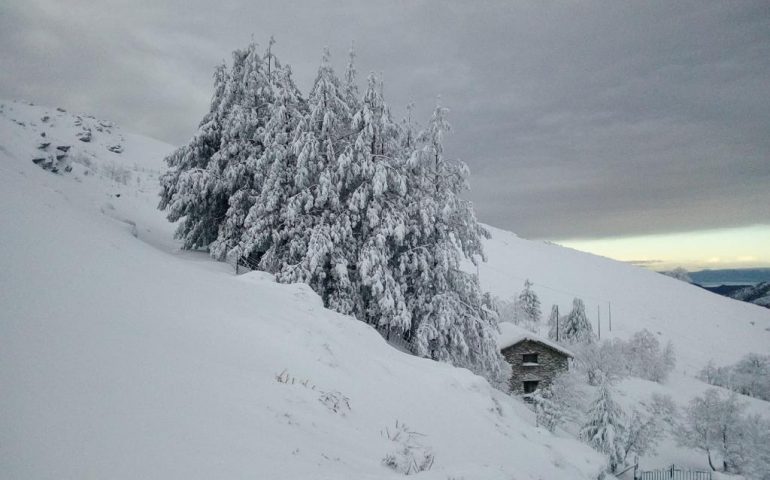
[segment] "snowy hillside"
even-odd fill
[[[401,478],[382,462],[387,456],[393,463],[433,461],[432,469],[419,478],[548,479],[594,479],[604,463],[598,454],[574,440],[535,428],[533,415],[518,401],[490,387],[486,381],[464,370],[406,355],[391,347],[369,326],[322,308],[316,295],[303,285],[278,285],[262,273],[235,276],[228,267],[199,254],[181,254],[170,236],[173,229],[156,209],[156,178],[169,145],[121,132],[115,126],[97,131],[98,121],[49,109],[4,101],[0,116],[0,241],[4,253],[0,258],[0,385],[0,470],[6,479],[83,478]],[[55,173],[47,161],[35,163],[42,137],[53,146],[70,146]],[[89,143],[77,139],[85,122],[93,127]],[[421,435],[409,436],[400,426],[404,424]],[[120,143],[121,154],[105,148]]]
[[[483,288],[503,299],[509,300],[520,292],[527,277],[534,283],[533,288],[540,298],[545,316],[549,315],[552,304],[559,305],[561,315],[568,313],[574,297],[583,298],[595,332],[597,328],[597,316],[601,315],[601,334],[603,339],[615,337],[626,339],[642,328],[658,334],[662,345],[670,339],[675,348],[677,364],[675,370],[663,384],[631,377],[622,380],[613,387],[626,412],[643,407],[653,393],[669,395],[681,411],[694,398],[703,394],[710,386],[694,377],[712,358],[717,365],[732,364],[749,352],[764,354],[770,353],[770,312],[764,308],[716,295],[701,288],[645,269],[552,244],[521,239],[509,232],[488,227],[493,237],[484,243],[489,262],[480,265],[478,270]],[[709,471],[705,454],[679,446],[669,431],[662,440],[657,453],[640,458],[641,469],[656,469],[676,464]],[[770,403],[743,395],[740,401],[746,403],[748,412],[770,418]],[[594,388],[583,385],[584,400],[594,397]],[[608,301],[612,304],[612,332],[609,331]],[[575,435],[580,425],[571,424],[564,427]]]
[[[534,417],[524,405],[463,370],[409,356],[387,345],[369,326],[324,309],[317,296],[304,285],[281,285],[256,272],[239,276],[202,253],[181,252],[170,225],[156,208],[161,159],[174,148],[91,117],[14,102],[0,102],[0,245],[5,253],[0,259],[0,385],[0,469],[7,478],[400,478],[382,462],[388,454],[401,461],[406,447],[417,461],[434,454],[433,468],[420,478],[549,479],[595,478],[604,459],[562,431],[556,437],[534,426]],[[490,227],[493,237],[484,244],[489,261],[478,268],[483,286],[504,300],[515,296],[529,277],[547,312],[555,302],[565,314],[576,296],[584,300],[595,329],[597,304],[601,309],[602,335],[627,337],[644,327],[675,343],[678,366],[665,385],[629,378],[617,386],[622,404],[633,406],[653,392],[668,393],[682,406],[708,387],[691,376],[711,359],[721,365],[735,362],[747,352],[770,353],[770,310],[721,297],[650,271],[546,243],[523,240],[510,233]],[[657,457],[643,459],[651,468],[681,461],[702,465],[704,456],[678,447],[668,438]],[[420,433],[407,442],[389,440],[398,433],[397,423]],[[769,403],[751,399],[750,411],[770,415]],[[608,302],[612,309],[612,333],[608,328]]]
[[[553,304],[558,304],[562,315],[568,313],[574,297],[581,297],[586,303],[586,312],[597,330],[597,305],[601,310],[601,338],[619,337],[625,338],[644,328],[660,335],[661,342],[673,341],[677,356],[677,370],[693,375],[711,359],[720,365],[734,363],[748,352],[770,354],[770,310],[720,296],[697,287],[645,269],[552,244],[521,239],[509,232],[489,227],[493,238],[484,243],[488,261],[478,268],[483,288],[505,300],[518,294],[527,278],[534,283],[533,288],[540,297],[546,316]],[[612,332],[608,331],[609,305],[611,302]]]

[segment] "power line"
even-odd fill
[[[588,299],[598,302],[603,302],[607,300],[589,295],[581,294],[564,290],[541,283],[538,283],[530,281],[532,285],[544,288],[555,292],[574,297]],[[510,273],[491,266],[490,264],[485,264],[484,267],[506,276],[512,279],[523,281],[529,280],[528,278],[519,277],[511,274]]]
[[[524,281],[529,280],[532,285],[575,298],[581,298],[591,300],[597,302],[597,323],[599,338],[601,338],[601,325],[600,304],[606,301],[608,305],[608,311],[609,331],[612,331],[612,324],[611,301],[599,298],[589,295],[575,293],[540,283],[533,282],[528,278],[524,278],[513,275],[507,271],[504,271],[494,267],[487,263],[483,266],[513,280]],[[477,263],[477,276],[479,276],[479,267]],[[557,330],[558,328],[558,321],[557,323]]]

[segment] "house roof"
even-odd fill
[[[545,338],[521,327],[508,322],[503,322],[498,325],[501,332],[498,338],[498,346],[501,351],[523,341],[527,340],[539,343],[570,357],[575,357],[572,352],[555,342]]]

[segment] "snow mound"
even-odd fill
[[[403,354],[386,343],[372,327],[322,308],[317,296],[304,285],[280,285],[258,271],[236,277],[228,265],[213,262],[204,254],[180,253],[161,212],[155,210],[157,188],[153,182],[171,146],[129,134],[94,130],[89,143],[78,140],[79,127],[68,113],[6,101],[0,121],[0,243],[5,254],[0,257],[0,380],[0,463],[5,478],[290,479],[403,478],[382,462],[400,466],[411,460],[433,458],[432,468],[420,478],[529,479],[594,479],[603,465],[602,457],[575,440],[537,428],[532,413],[519,401],[498,391],[469,371]],[[88,155],[91,166],[75,162],[71,172],[53,172],[32,162],[43,127],[47,137],[72,146],[70,152]],[[131,172],[125,182],[100,170],[113,161]],[[114,143],[122,135],[122,154],[101,147]],[[413,432],[406,441],[394,432]]]

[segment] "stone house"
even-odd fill
[[[569,369],[569,360],[575,356],[561,345],[509,323],[500,324],[502,334],[498,342],[501,353],[507,362],[511,365],[512,374],[509,382],[511,393],[527,395],[538,389],[547,388],[558,374]]]

